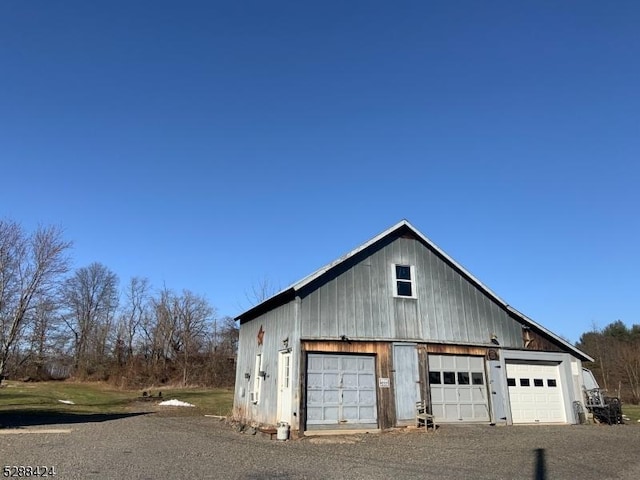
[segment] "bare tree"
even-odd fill
[[[190,380],[190,372],[194,367],[196,360],[201,360],[202,354],[206,353],[205,345],[215,311],[205,298],[186,290],[179,295],[165,287],[151,302],[153,315],[145,318],[141,325],[145,337],[146,351],[146,356],[151,359],[153,369],[157,374],[162,372],[162,379],[176,378],[180,367],[181,382],[186,385]]]
[[[184,289],[179,295],[165,288],[152,298],[148,279],[133,277],[122,294],[124,307],[119,311],[118,276],[99,262],[78,269],[65,279],[69,264],[66,254],[71,244],[62,240],[60,231],[55,228],[41,228],[27,236],[16,222],[0,221],[0,377],[10,368],[12,372],[36,378],[78,376],[102,374],[103,379],[113,376],[119,382],[133,383],[178,381],[184,384],[192,383],[225,385],[233,381],[233,364],[237,343],[237,328],[232,318],[216,320],[216,311],[204,297]],[[273,290],[266,278],[252,293],[258,302],[270,295]]]
[[[92,263],[91,265],[76,270],[73,276],[66,281],[64,287],[64,302],[69,311],[65,317],[65,323],[73,334],[74,366],[76,373],[84,374],[91,373],[89,367],[94,367],[104,362],[107,352],[107,341],[111,332],[114,316],[118,303],[118,276],[101,263]]]
[[[281,290],[266,274],[262,279],[256,282],[252,285],[250,290],[245,291],[245,302],[238,302],[238,305],[241,310],[245,310],[263,302]]]
[[[46,370],[46,364],[49,356],[52,339],[51,335],[57,328],[59,321],[58,311],[59,309],[59,303],[52,298],[43,298],[39,296],[35,301],[33,312],[31,316],[31,323],[28,333],[29,350],[28,357],[26,362],[27,376],[33,376],[37,379],[43,379],[49,376]]]
[[[236,354],[238,345],[239,331],[236,321],[232,317],[226,316],[220,322],[216,321],[215,325],[216,331],[214,337],[214,351],[225,356],[232,357]]]
[[[25,234],[17,222],[0,220],[0,383],[3,378],[10,353],[23,332],[33,310],[36,298],[47,298],[53,295],[68,268],[68,258],[66,254],[72,243],[63,240],[61,230],[56,227],[40,227],[32,234]]]
[[[594,357],[595,361],[590,367],[597,375],[600,381],[600,385],[606,390],[609,388],[612,362],[612,355],[614,351],[611,344],[611,339],[606,336],[598,329],[596,325],[593,325],[592,330],[581,335],[580,339],[577,346],[590,354]]]
[[[595,330],[583,334],[577,346],[594,357],[595,362],[589,366],[600,381],[600,384],[612,394],[614,393],[613,389],[617,386],[617,395],[622,397],[623,401],[628,401],[634,404],[640,403],[640,325],[634,325],[629,329],[622,321],[618,320],[608,325],[601,330]]]
[[[213,327],[206,364],[206,373],[207,371],[206,383],[211,385],[220,386],[229,386],[233,385],[235,378],[235,359],[237,351],[239,332],[237,324],[233,318],[228,316],[219,320],[217,319],[213,322]]]
[[[126,344],[126,355],[127,359],[132,359],[134,352],[134,342],[138,334],[144,319],[147,313],[150,286],[148,278],[132,277],[125,293],[126,300],[121,317],[121,325],[123,340]]]
[[[168,361],[172,360],[172,354],[178,341],[176,337],[177,335],[177,318],[173,310],[173,293],[165,287],[159,292],[158,296],[151,299],[151,303],[153,314],[146,318],[142,325],[148,347],[148,356],[152,362],[152,366],[155,370],[160,367],[165,370]]]
[[[182,381],[183,385],[188,384],[188,373],[190,356],[200,351],[203,345],[203,341],[208,333],[208,325],[212,318],[214,311],[205,298],[197,295],[185,289],[182,295],[174,299],[174,311],[177,320],[178,334],[177,338],[182,351],[183,372]]]
[[[640,339],[629,339],[622,342],[617,346],[619,358],[619,366],[626,376],[627,385],[631,393],[631,402],[637,405],[640,401]]]

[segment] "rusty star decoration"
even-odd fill
[[[263,345],[263,341],[265,332],[263,329],[263,327],[261,324],[257,337],[257,344],[259,345]]]

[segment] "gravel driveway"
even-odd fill
[[[583,480],[613,478],[640,479],[640,427],[633,425],[611,426],[537,426],[505,427],[444,425],[435,433],[406,429],[377,434],[349,436],[313,437],[283,442],[237,432],[225,422],[209,417],[193,417],[159,413],[140,415],[87,417],[77,424],[61,418],[64,423],[36,422],[21,429],[31,431],[66,431],[70,433],[30,433],[12,434],[10,429],[0,429],[0,469],[6,465],[56,466],[57,479],[193,479],[197,478],[234,479],[367,479],[373,478],[494,479],[578,479]]]

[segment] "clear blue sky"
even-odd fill
[[[16,220],[29,230],[40,224],[62,226],[72,242],[75,268],[99,261],[118,274],[123,284],[133,275],[148,277],[154,285],[205,295],[221,315],[237,315],[246,304],[245,293],[264,277],[283,288],[405,218],[511,305],[572,342],[593,326],[617,320],[640,324],[638,284],[640,233],[640,1],[321,1],[179,1],[6,1],[0,2],[0,217]]]

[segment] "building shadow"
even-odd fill
[[[534,450],[535,454],[535,461],[534,480],[546,480],[547,476],[545,461],[545,449],[542,448]]]
[[[102,422],[116,420],[124,418],[146,415],[153,412],[119,413],[79,413],[52,411],[31,410],[6,410],[0,412],[0,429],[5,428],[14,428],[50,425],[57,425],[87,423]]]

